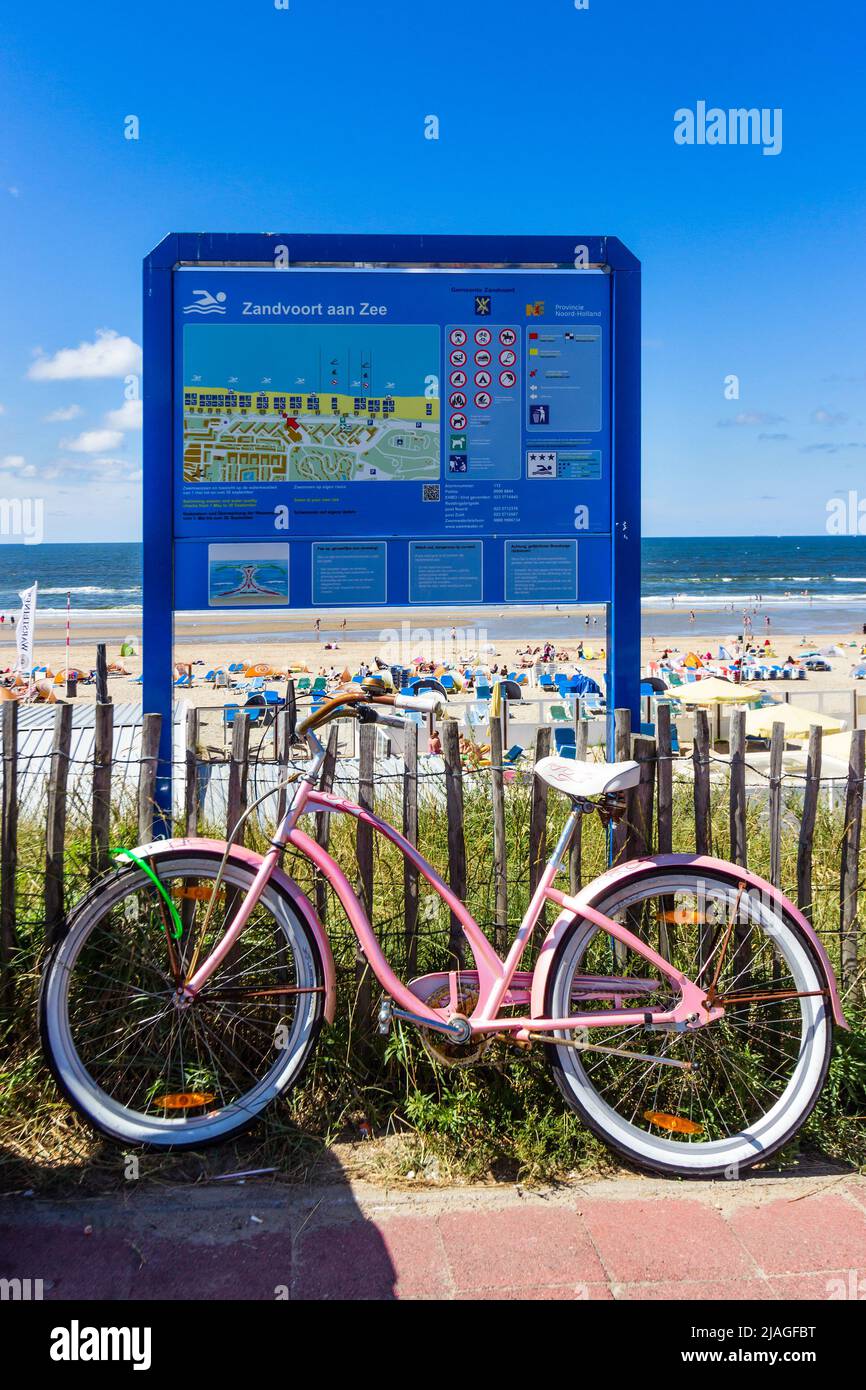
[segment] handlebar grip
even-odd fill
[[[439,693],[430,691],[417,695],[406,695],[399,693],[394,696],[394,707],[398,708],[416,711],[429,714],[436,714],[440,708],[443,700]]]

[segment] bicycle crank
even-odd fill
[[[561,1039],[546,1033],[535,1032],[527,1035],[529,1039],[546,1043],[550,1045],[569,1047],[574,1050],[590,1051],[642,1061],[651,1064],[664,1065],[687,1071],[695,1070],[693,1062],[632,1051],[598,1044],[579,1042],[569,1039]]]

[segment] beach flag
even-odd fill
[[[33,666],[33,634],[38,586],[35,582],[29,588],[19,592],[22,608],[16,635],[17,649],[16,670],[31,679]]]

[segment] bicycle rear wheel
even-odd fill
[[[192,1004],[180,1007],[177,984],[216,946],[254,877],[252,868],[229,860],[208,919],[220,857],[180,850],[155,861],[160,881],[177,909],[180,933],[163,897],[139,867],[123,868],[106,879],[81,903],[45,968],[40,996],[40,1027],[47,1058],[58,1084],[73,1106],[97,1129],[120,1142],[163,1149],[198,1147],[225,1139],[247,1127],[275,1097],[297,1083],[314,1046],[324,1011],[324,979],[320,954],[305,922],[272,882],[266,888],[241,937]]]
[[[696,1030],[648,1031],[643,1022],[627,1027],[594,1026],[573,1040],[643,1054],[639,1059],[561,1046],[550,1049],[554,1076],[569,1106],[612,1148],[636,1165],[658,1172],[695,1177],[734,1176],[769,1158],[791,1140],[813,1109],[826,1075],[832,1044],[832,1023],[823,969],[799,928],[771,897],[741,890],[736,873],[648,866],[645,872],[612,889],[592,905],[645,940],[689,978],[709,987],[718,971],[718,1002],[725,1007],[724,1018]],[[611,999],[579,1002],[582,974],[624,976],[624,1008],[672,1010],[680,996],[643,957],[614,943],[607,932],[578,919],[560,943],[548,986],[547,1010],[553,1017],[611,1008]],[[627,979],[655,982],[655,988],[628,997]]]

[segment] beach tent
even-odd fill
[[[749,735],[767,738],[771,736],[773,722],[780,722],[784,725],[786,736],[793,738],[807,738],[811,725],[818,725],[827,733],[836,733],[845,730],[845,721],[812,709],[788,703],[778,703],[765,706],[759,709],[749,710],[746,715],[746,731]]]
[[[739,704],[748,704],[760,699],[763,693],[760,687],[744,683],[737,684],[725,681],[717,677],[711,677],[677,689],[676,699],[682,704],[703,706],[726,703]]]
[[[129,657],[133,657],[137,655],[136,642],[134,636],[126,636],[121,645],[119,654],[121,658]]]
[[[572,677],[567,686],[570,693],[579,695],[592,694],[601,694],[601,688],[594,679],[580,672],[576,672]],[[665,688],[663,683],[660,683],[663,690]]]
[[[695,652],[689,652],[682,663],[685,668],[694,670],[702,668],[703,663],[700,657]]]

